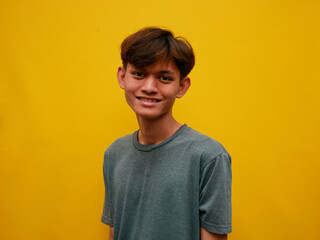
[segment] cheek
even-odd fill
[[[135,97],[133,93],[127,90],[125,90],[125,97],[128,103],[130,104],[130,102],[132,102],[135,98]]]
[[[127,80],[126,82],[125,80],[124,89],[125,91],[129,93],[135,93],[139,87],[138,84],[137,84],[131,80]]]
[[[169,98],[171,98],[175,99],[178,93],[178,89],[179,90],[176,86],[176,88],[172,88],[164,89],[163,93]]]

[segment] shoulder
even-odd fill
[[[231,158],[229,154],[225,148],[221,143],[216,140],[189,127],[188,126],[186,133],[188,136],[187,138],[191,141],[193,141],[196,145],[195,150],[193,155],[197,158],[201,160],[201,166],[205,166],[209,163],[214,161],[218,158],[220,159],[221,155],[226,160],[231,162]]]
[[[132,147],[132,141],[134,133],[128,135],[126,135],[117,139],[110,145],[109,146],[105,151],[105,158],[108,155],[121,151],[125,150],[123,149],[128,149],[131,145]]]
[[[197,151],[199,151],[205,153],[207,152],[211,154],[218,155],[223,153],[227,153],[227,152],[223,145],[219,142],[213,138],[197,131],[191,128],[192,127],[187,127],[187,128],[185,132],[185,139],[193,142],[197,145]]]

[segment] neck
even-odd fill
[[[157,144],[165,140],[174,134],[181,126],[181,124],[176,121],[173,117],[172,115],[169,117],[161,118],[156,120],[152,119],[146,119],[137,117],[140,129],[139,133],[138,134],[138,141],[142,144],[146,145]]]

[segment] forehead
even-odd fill
[[[175,63],[171,60],[167,61],[160,61],[148,66],[142,67],[137,67],[129,63],[127,67],[134,68],[132,69],[137,69],[152,73],[165,73],[174,75],[179,76],[180,74],[180,72]]]

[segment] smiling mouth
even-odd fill
[[[162,100],[154,99],[150,99],[139,97],[136,98],[141,101],[148,102],[156,103],[161,101]]]

